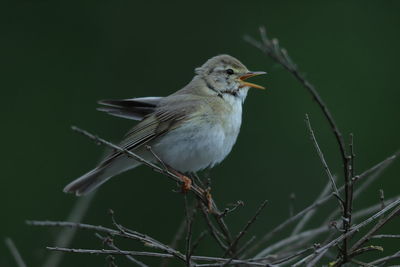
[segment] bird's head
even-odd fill
[[[256,84],[245,81],[248,78],[262,74],[266,74],[266,72],[258,71],[256,72],[248,70],[240,61],[233,57],[228,55],[219,55],[210,59],[200,67],[195,70],[196,74],[205,81],[208,87],[220,94],[224,94],[226,93],[239,96],[243,95],[245,97],[249,88],[251,87],[261,89],[265,89],[264,87]]]

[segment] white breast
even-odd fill
[[[202,118],[197,118],[189,121],[162,137],[153,147],[156,154],[167,164],[173,168],[181,172],[195,172],[204,169],[208,167],[212,167],[222,161],[228,155],[236,141],[240,129],[242,113],[242,100],[227,94],[224,98],[232,107],[231,112],[221,115],[218,119]],[[210,116],[216,116],[211,113]]]

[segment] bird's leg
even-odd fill
[[[183,174],[169,167],[169,170],[180,178],[183,183],[182,188],[182,192],[185,193],[191,189],[192,184],[192,180],[190,178]]]

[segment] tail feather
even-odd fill
[[[114,176],[128,170],[133,168],[139,165],[140,163],[132,159],[126,157],[122,157],[115,160],[109,164],[101,166],[101,165],[92,170],[73,181],[64,187],[63,191],[66,193],[73,193],[78,196],[82,196],[91,192],[107,181]]]
[[[104,175],[102,175],[103,171],[102,169],[96,168],[95,168],[77,179],[68,184],[63,190],[66,193],[75,193],[75,195],[79,196],[84,195],[92,191],[108,180],[108,179],[112,177],[104,177]]]

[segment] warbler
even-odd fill
[[[118,146],[130,151],[151,162],[160,161],[183,180],[187,190],[190,186],[190,180],[185,174],[199,171],[206,168],[211,168],[222,161],[230,152],[237,139],[240,130],[242,119],[242,105],[250,88],[266,89],[262,86],[245,81],[249,77],[267,73],[259,71],[250,71],[237,59],[228,55],[219,55],[211,58],[200,67],[195,69],[195,76],[185,87],[166,97],[148,97],[114,100],[105,100],[98,102],[103,105],[100,110],[112,115],[140,121],[125,136]],[[73,193],[79,196],[89,193],[116,175],[139,166],[141,163],[118,151],[113,151],[106,156],[95,168],[73,181],[64,188],[64,192]]]

